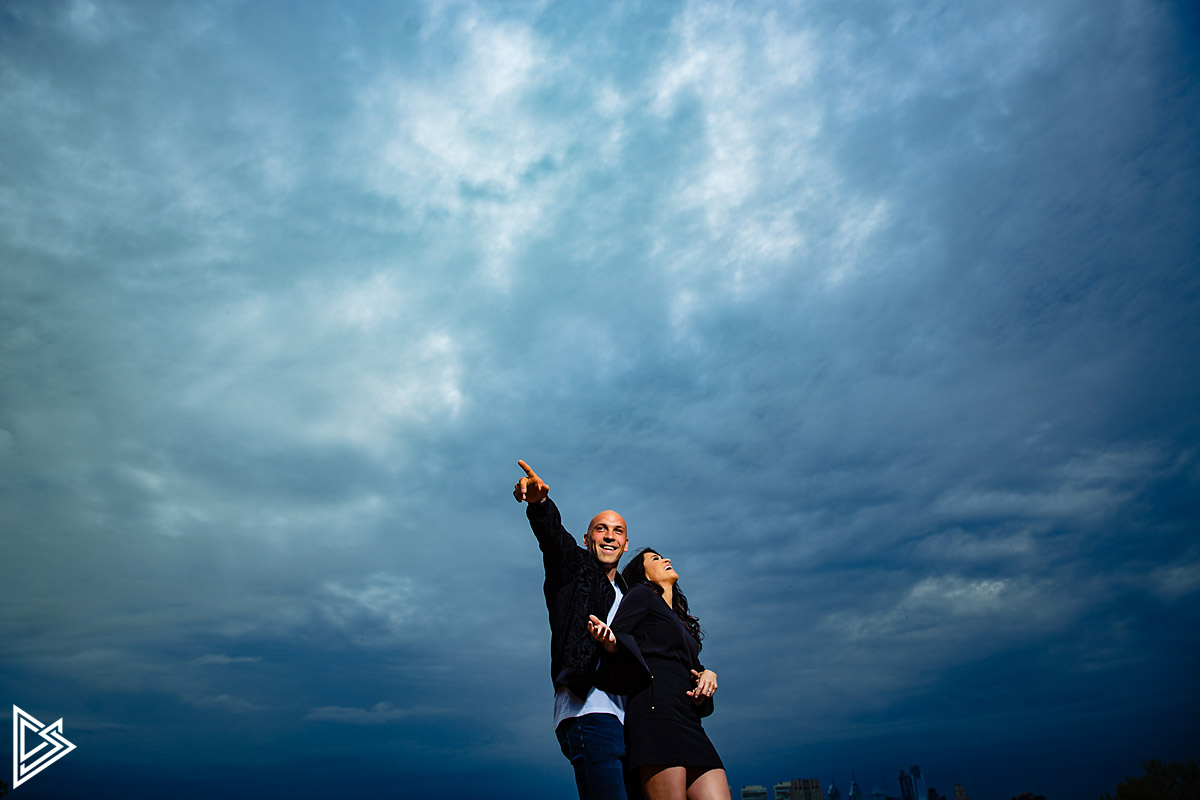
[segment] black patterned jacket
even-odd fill
[[[542,552],[545,571],[544,591],[551,630],[551,676],[555,687],[566,686],[579,698],[585,698],[593,684],[603,689],[606,681],[597,679],[596,671],[600,650],[586,628],[590,613],[604,620],[617,595],[598,561],[564,529],[558,509],[548,497],[542,503],[527,506],[526,513]],[[617,573],[617,585],[625,592],[625,580]]]

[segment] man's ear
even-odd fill
[[[628,552],[629,546],[628,540],[627,540],[624,547],[622,551],[622,553],[624,553]]]

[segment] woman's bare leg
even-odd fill
[[[687,776],[689,784],[687,788],[687,800],[731,800],[727,777],[724,769],[710,769],[702,772],[689,768]]]
[[[687,771],[685,767],[642,766],[638,770],[646,800],[686,800],[689,796],[686,783],[687,777]]]

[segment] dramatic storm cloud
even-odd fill
[[[628,518],[632,549],[650,544],[671,556],[707,635],[703,654],[722,682],[710,730],[734,788],[808,776],[897,793],[896,772],[915,763],[944,795],[960,782],[974,800],[1005,800],[1026,789],[1061,800],[1096,797],[1147,758],[1194,758],[1200,749],[1200,371],[1200,21],[1192,5],[1161,0],[550,3],[0,2],[0,700],[64,725],[77,750],[18,791],[40,797],[383,797],[571,797],[574,782],[552,732],[548,632],[538,548],[510,491],[522,457],[542,474],[574,533],[604,507]]]

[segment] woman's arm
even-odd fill
[[[595,685],[617,694],[632,694],[650,682],[650,673],[639,647],[634,633],[648,612],[650,599],[658,601],[657,595],[641,587],[635,587],[624,595],[610,628],[594,615],[588,621],[588,631],[599,644],[602,652]]]

